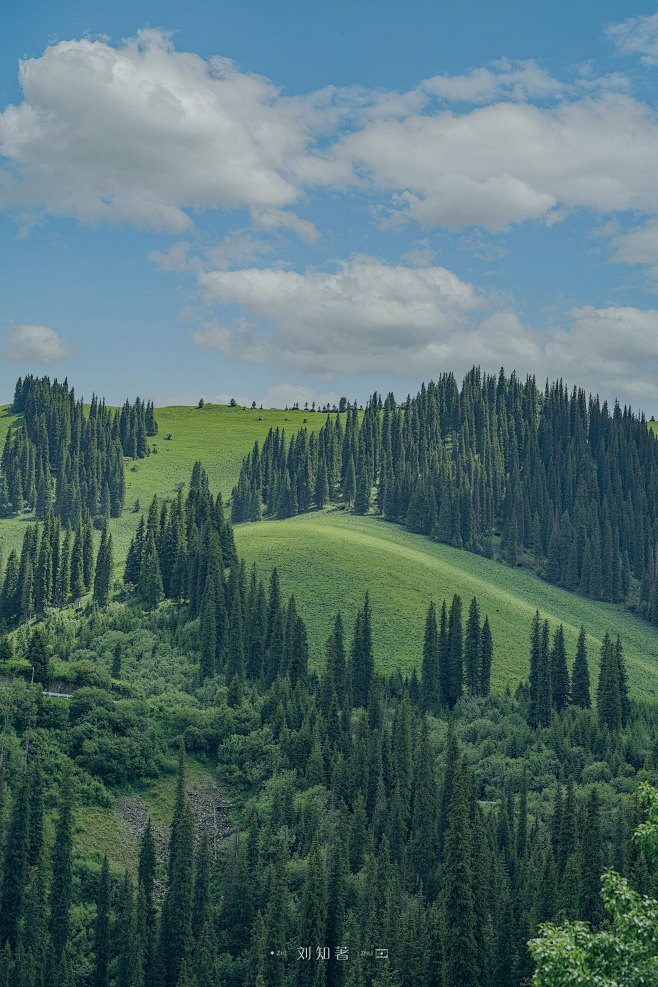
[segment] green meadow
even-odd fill
[[[546,583],[530,572],[441,545],[372,516],[358,517],[340,510],[327,510],[280,521],[271,521],[235,526],[237,552],[266,574],[276,564],[284,594],[294,593],[299,609],[307,622],[312,666],[322,668],[325,642],[337,611],[341,611],[349,640],[356,612],[362,604],[365,590],[369,591],[373,614],[373,638],[377,665],[391,672],[398,666],[404,674],[421,665],[425,614],[431,599],[439,606],[444,598],[449,606],[454,592],[462,596],[464,620],[472,597],[476,595],[482,613],[489,616],[495,648],[492,681],[493,688],[513,687],[529,673],[529,634],[532,617],[537,608],[553,629],[563,623],[570,663],[575,655],[577,637],[581,624],[586,627],[593,685],[598,673],[598,654],[604,632],[622,635],[632,692],[649,699],[658,699],[658,631],[620,607],[580,597]]]
[[[324,661],[324,645],[337,611],[342,611],[348,640],[366,589],[371,597],[377,665],[390,672],[399,666],[404,674],[420,668],[425,614],[430,601],[450,603],[454,592],[462,597],[465,617],[472,596],[478,597],[482,615],[488,613],[494,639],[495,653],[492,681],[495,688],[513,687],[528,674],[528,633],[536,607],[554,628],[563,622],[569,656],[572,660],[581,623],[587,629],[593,681],[598,671],[598,651],[605,630],[621,635],[627,656],[630,684],[635,694],[658,699],[658,632],[623,608],[582,598],[545,583],[531,572],[440,545],[372,516],[358,517],[337,508],[285,520],[239,525],[235,530],[237,548],[250,565],[254,562],[265,578],[276,564],[285,594],[293,593],[308,627],[311,665],[320,669]],[[303,411],[263,410],[207,404],[202,409],[186,406],[155,409],[160,432],[151,440],[152,454],[144,460],[126,460],[126,506],[122,517],[111,521],[115,553],[115,576],[120,578],[126,553],[140,516],[155,494],[161,501],[174,498],[180,485],[188,481],[195,460],[203,462],[213,490],[220,490],[228,500],[244,456],[276,426],[292,434],[305,422],[308,429],[319,430],[327,415]],[[0,550],[4,560],[12,547],[20,547],[25,526],[35,518],[27,513],[20,518],[0,520]],[[0,425],[11,428],[19,419],[0,407]]]

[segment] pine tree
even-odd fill
[[[97,892],[96,901],[95,939],[94,956],[94,987],[108,987],[109,981],[109,972],[108,972],[110,953],[109,925],[110,919],[110,899],[109,868],[106,854],[103,861]]]
[[[117,910],[116,933],[116,978],[115,987],[131,987],[135,980],[139,983],[143,975],[143,957],[137,937],[137,927],[133,887],[133,882],[127,870],[124,877]]]
[[[480,640],[481,634],[479,610],[476,597],[473,597],[469,609],[464,642],[464,662],[466,686],[470,697],[479,694],[480,674]]]
[[[586,637],[584,627],[581,625],[578,639],[577,650],[572,672],[572,682],[571,691],[573,704],[582,708],[591,708],[589,668],[587,658]]]
[[[102,607],[106,606],[109,599],[110,587],[113,565],[113,554],[112,535],[107,532],[107,521],[105,521],[103,528],[96,564],[93,589],[93,599]]]
[[[147,536],[143,561],[139,581],[139,592],[146,606],[150,609],[154,608],[164,597],[164,593],[157,549],[152,530]]]
[[[49,655],[49,647],[47,637],[45,631],[41,626],[36,626],[30,637],[26,657],[33,669],[35,681],[44,684],[49,682],[51,673]]]
[[[55,840],[52,856],[52,878],[50,896],[50,936],[55,968],[61,963],[68,940],[70,924],[69,913],[72,897],[72,883],[73,805],[73,788],[72,769],[67,766],[64,771],[60,793],[59,812],[55,833]]]
[[[550,723],[552,704],[552,688],[551,657],[549,649],[549,626],[546,619],[541,630],[540,649],[540,658],[538,671],[537,692],[536,725],[546,728]]]
[[[469,806],[470,792],[469,770],[466,762],[462,761],[455,778],[448,814],[448,826],[444,844],[442,890],[444,927],[443,956],[443,975],[445,984],[458,984],[462,987],[479,987],[479,977],[475,932],[475,917],[473,896],[472,841]]]
[[[193,898],[194,858],[194,822],[191,809],[184,790],[184,748],[182,745],[179,755],[179,769],[176,801],[171,830],[169,864],[169,884],[163,908],[165,939],[166,985],[170,987],[176,985],[183,960],[191,945],[191,918]]]
[[[552,703],[555,709],[559,712],[566,707],[569,697],[569,679],[567,666],[563,624],[560,624],[554,634],[553,643],[550,660],[552,685]]]
[[[486,697],[490,694],[490,682],[493,653],[493,642],[487,614],[485,618],[481,631],[479,665],[479,694]]]
[[[601,655],[600,670],[597,691],[597,714],[600,723],[607,725],[610,730],[617,731],[621,726],[622,720],[620,686],[618,666],[614,646],[607,631],[606,631],[601,648]]]
[[[27,874],[27,861],[29,844],[28,823],[29,799],[28,772],[24,769],[14,806],[8,831],[2,872],[3,876],[0,903],[0,943],[8,943],[12,950],[16,949],[18,941],[19,922],[22,916]]]
[[[463,648],[462,607],[461,597],[455,593],[449,612],[447,652],[448,658],[448,686],[447,705],[452,708],[461,696],[463,687]]]
[[[308,859],[305,881],[302,889],[299,928],[300,943],[311,947],[311,954],[315,960],[316,948],[323,947],[327,917],[327,897],[324,861],[319,846],[316,842]],[[312,984],[320,984],[316,969],[317,962],[299,964],[297,982],[302,987],[308,987]]]
[[[287,918],[288,904],[288,853],[285,841],[282,837],[278,843],[265,918],[265,939],[271,951],[267,971],[267,987],[283,987],[285,980],[285,963],[284,954],[286,946],[288,926]]]
[[[438,794],[434,768],[434,755],[430,745],[428,722],[424,715],[421,726],[421,733],[414,763],[410,854],[413,868],[427,893],[432,896],[436,893],[437,881],[435,850],[437,829]]]
[[[432,713],[437,712],[439,699],[439,671],[438,638],[435,605],[431,602],[426,616],[422,671],[422,695],[423,709]]]
[[[601,889],[602,851],[599,796],[596,788],[592,788],[584,809],[579,852],[580,889],[579,906],[580,917],[596,926],[602,917]]]

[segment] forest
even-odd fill
[[[632,687],[615,608],[631,608],[639,621],[656,623],[658,443],[642,418],[554,384],[539,392],[532,380],[484,376],[474,367],[460,391],[449,373],[401,405],[374,394],[361,412],[354,403],[312,432],[271,429],[246,455],[228,504],[199,460],[167,497],[154,496],[138,518],[116,500],[126,468],[149,455],[148,438],[158,431],[153,407],[138,400],[119,409],[78,402],[68,384],[30,378],[17,384],[0,476],[8,514],[24,518],[21,543],[4,558],[0,586],[0,700],[3,722],[0,762],[0,985],[27,987],[463,987],[549,987],[560,948],[574,929],[579,949],[622,931],[601,892],[616,894],[648,916],[658,894],[658,867],[649,837],[653,818],[648,786],[658,782],[658,719],[654,702]],[[417,617],[418,650],[414,667],[382,668],[370,584],[359,583],[360,606],[334,612],[321,655],[308,646],[314,615],[285,593],[276,565],[267,571],[248,565],[235,546],[239,523],[335,508],[404,525],[414,533],[489,557],[607,605],[602,627],[580,627],[575,648],[567,647],[564,625],[536,608],[525,624],[527,675],[515,688],[490,686],[504,649],[481,600],[451,590],[437,595]],[[637,984],[654,982],[656,951],[647,947],[637,966]],[[121,557],[113,539],[133,517],[132,533]],[[209,810],[198,794],[206,782],[220,793]],[[118,810],[133,805],[129,839]],[[645,928],[643,943],[658,941],[657,923]]]

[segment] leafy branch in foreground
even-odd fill
[[[595,987],[647,987],[658,982],[658,900],[637,893],[629,886],[628,881],[610,868],[602,876],[602,897],[612,928],[593,933],[586,922],[566,922],[560,928],[548,923],[540,926],[540,937],[529,941],[529,948],[537,964],[533,980],[534,987],[561,987],[565,984],[586,984]],[[648,820],[636,828],[634,838],[646,856],[658,861],[658,791],[645,782],[638,789],[639,800],[648,811]]]

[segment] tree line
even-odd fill
[[[534,566],[546,580],[595,599],[617,602],[629,600],[649,619],[658,623],[658,442],[642,416],[616,403],[613,408],[575,386],[570,393],[561,380],[539,389],[533,376],[522,382],[514,374],[487,375],[474,366],[459,389],[452,373],[445,373],[398,406],[392,393],[383,400],[375,391],[360,417],[355,403],[309,436],[305,427],[289,440],[277,428],[245,458],[232,498],[232,521],[256,521],[264,514],[281,518],[336,502],[363,514],[375,508],[384,518],[439,541],[491,557],[496,554],[512,565]]]
[[[78,514],[89,512],[92,518],[119,517],[123,509],[125,492],[123,456],[142,458],[149,454],[148,437],[158,433],[152,402],[143,403],[138,397],[133,405],[127,401],[121,409],[113,411],[93,394],[87,414],[81,399],[77,400],[66,379],[62,382],[29,376],[17,381],[11,412],[23,416],[19,427],[8,430],[0,461],[0,517],[6,517],[28,509],[36,512],[38,519],[43,520],[52,508],[61,522],[75,524]]]

